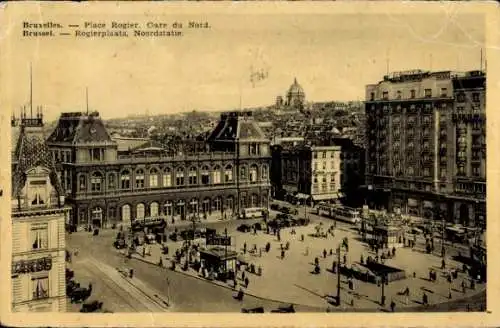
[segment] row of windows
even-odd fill
[[[323,159],[327,158],[327,152],[325,151],[321,152],[321,153],[319,152],[313,151],[313,158],[315,159],[319,158],[323,158]],[[334,156],[335,152],[331,151],[333,152],[330,152],[330,158],[334,158]],[[322,155],[320,157],[319,153]]]
[[[393,99],[403,99],[403,97],[408,97],[411,99],[415,99],[416,97],[416,89],[411,89],[408,95],[403,95],[403,93],[401,90],[397,90],[394,96],[395,98]],[[424,89],[424,97],[427,98],[431,98],[432,96],[432,89]],[[441,88],[440,98],[441,97],[448,97],[448,92],[447,88]],[[382,94],[382,99],[385,100],[389,100],[389,91],[383,91]],[[375,93],[371,92],[370,96],[370,100],[373,101],[375,100]]]
[[[148,186],[152,188],[160,187],[160,180],[162,187],[172,187],[174,181],[176,186],[190,185],[197,185],[201,183],[202,185],[228,183],[233,182],[233,165],[227,165],[224,169],[224,182],[222,182],[221,175],[221,166],[216,166],[211,172],[208,166],[203,166],[199,175],[196,167],[190,167],[186,175],[183,167],[179,167],[173,176],[171,168],[167,168],[163,170],[162,175],[157,169],[153,168],[149,171],[148,177],[142,169],[136,170],[134,176],[135,188],[145,188],[146,177],[149,183]],[[258,166],[253,164],[247,174],[245,166],[240,167],[240,177],[243,181],[248,179],[252,182],[258,182]],[[90,179],[90,191],[97,192],[102,190],[104,180],[103,175],[99,172],[92,172]],[[131,176],[130,171],[125,170],[120,173],[119,187],[122,189],[130,189],[131,185]],[[83,174],[79,176],[79,190],[83,191],[87,190],[87,176]],[[262,165],[260,175],[261,181],[265,181],[269,178],[268,165]],[[115,174],[108,174],[108,189],[116,189]]]
[[[154,217],[157,216],[185,216],[191,214],[209,214],[213,212],[225,210],[235,210],[236,198],[231,195],[224,199],[219,196],[212,199],[208,198],[201,199],[193,198],[188,201],[182,199],[175,201],[167,201],[160,203],[155,201],[148,204],[140,203],[135,206],[135,216],[132,215],[132,205],[126,204],[119,208],[113,207],[108,208],[108,218],[117,218],[118,215],[122,220],[130,220],[132,216],[136,219],[142,219],[148,216]],[[256,194],[251,194],[248,198],[247,195],[240,195],[240,205],[242,208],[251,207],[267,206],[267,194],[260,197]],[[91,219],[100,220],[103,218],[104,212],[101,207],[93,207],[90,212]],[[87,217],[87,213],[85,209],[79,209],[79,219],[80,223],[84,223]]]
[[[466,94],[463,92],[459,92],[456,97],[458,102],[466,102],[467,98]],[[476,92],[472,93],[472,101],[475,102],[479,102],[480,100],[480,94]]]

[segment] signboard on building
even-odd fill
[[[52,268],[52,258],[48,257],[41,258],[32,260],[22,260],[12,263],[12,274],[20,274],[33,272],[48,271]]]
[[[208,235],[207,233],[206,240],[206,245],[211,245],[226,246],[230,246],[231,244],[231,238],[230,236],[212,235]]]

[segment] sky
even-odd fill
[[[102,118],[112,118],[149,112],[153,115],[187,111],[228,110],[244,107],[266,106],[274,103],[277,95],[284,95],[295,77],[303,87],[308,101],[343,101],[364,99],[365,85],[378,82],[386,72],[415,69],[434,70],[471,70],[480,68],[481,50],[484,46],[485,30],[483,16],[476,14],[451,13],[443,11],[437,14],[407,15],[381,14],[335,14],[262,15],[228,14],[212,15],[206,18],[211,26],[209,30],[185,30],[182,38],[110,39],[80,39],[72,37],[45,39],[12,38],[5,55],[9,62],[9,87],[4,91],[11,111],[18,113],[21,106],[29,104],[30,94],[29,74],[31,62],[33,75],[33,106],[43,105],[46,120],[56,120],[60,112],[86,110],[86,88],[88,87],[89,108],[100,112]],[[144,23],[148,21],[173,21],[173,16],[147,15],[129,15],[120,19]],[[110,23],[109,17],[82,14],[58,19],[66,22],[103,21]],[[267,71],[267,78],[253,85],[250,81],[251,69]],[[11,34],[20,33],[22,18],[11,22]],[[177,21],[200,20],[204,17],[183,15],[174,17]],[[44,15],[45,22],[52,19]],[[39,19],[35,14],[30,20]]]

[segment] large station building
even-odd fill
[[[486,222],[486,113],[485,109],[486,75],[481,71],[458,73],[448,71],[432,72],[418,70],[416,71],[400,72],[385,76],[379,83],[366,86],[366,111],[367,131],[366,176],[368,188],[371,192],[369,202],[372,207],[383,207],[390,210],[401,209],[403,213],[433,219],[441,219],[466,226],[484,226]]]
[[[206,140],[190,142],[187,146],[166,147],[152,142],[123,145],[123,141],[112,139],[98,113],[77,113],[62,113],[55,129],[46,141],[55,162],[60,163],[58,168],[71,212],[68,224],[84,227],[91,225],[105,227],[115,223],[128,222],[148,216],[162,216],[170,220],[179,220],[208,217],[230,218],[242,212],[243,208],[258,207],[268,208],[270,192],[270,142],[255,122],[251,112],[231,112],[222,114],[219,122]]]

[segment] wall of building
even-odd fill
[[[372,186],[375,194],[371,199],[390,210],[396,207],[402,208],[404,213],[432,218],[440,211],[444,212],[448,221],[468,224],[476,224],[482,220],[485,203],[483,167],[485,160],[481,155],[483,137],[484,121],[465,116],[457,115],[457,104],[462,103],[459,107],[461,111],[473,114],[473,107],[477,112],[484,111],[484,90],[467,92],[467,98],[476,100],[464,105],[468,101],[457,101],[456,88],[456,81],[463,78],[442,72],[395,79],[386,78],[378,84],[367,86],[366,91],[367,100],[366,105],[368,144],[366,154],[366,176],[367,184]],[[472,157],[474,149],[477,153],[473,162]],[[462,172],[458,175],[457,168],[461,167]],[[475,131],[476,138],[471,131]]]
[[[40,311],[47,312],[51,311],[60,312],[66,312],[65,275],[65,224],[64,220],[65,210],[55,210],[53,214],[44,214],[25,216],[15,216],[13,220],[12,229],[13,248],[12,261],[13,272],[12,275],[12,300],[14,312],[33,311]],[[36,272],[20,273],[16,273],[16,263],[23,261],[27,261],[51,257],[52,265],[50,270],[41,270]],[[33,279],[43,279],[48,278],[48,294],[38,297],[33,294],[35,287]],[[47,243],[34,248],[35,238],[35,231],[43,231],[41,235],[47,238]],[[39,228],[47,226],[45,230]]]

